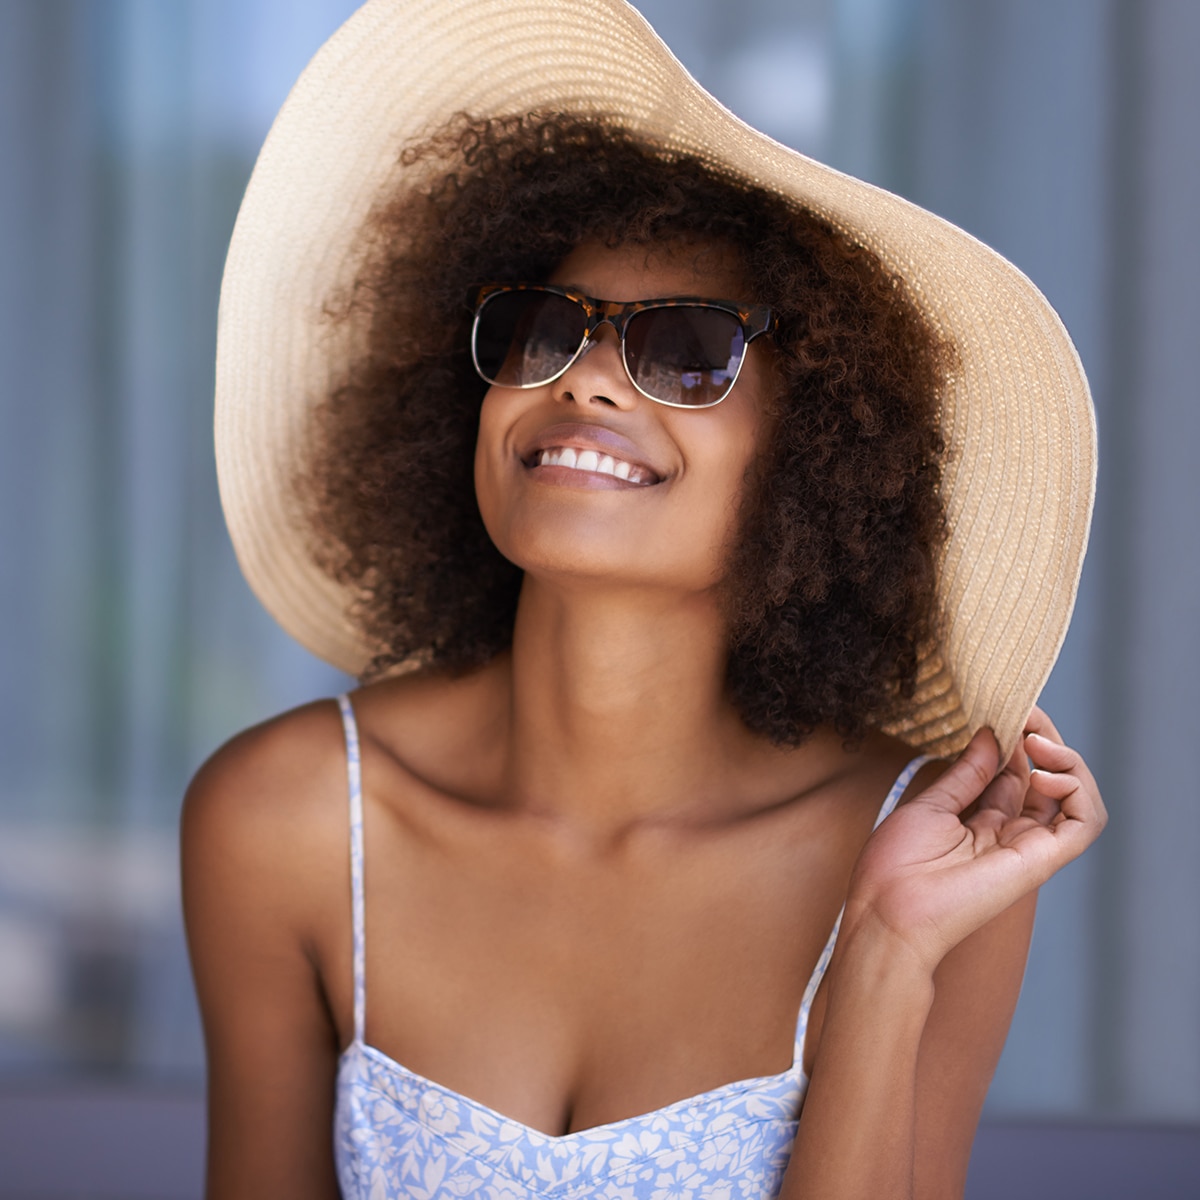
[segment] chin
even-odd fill
[[[576,530],[561,531],[542,527],[526,531],[524,536],[492,537],[501,553],[528,576],[551,586],[574,590],[577,585],[600,589],[643,590],[687,596],[707,592],[719,583],[725,573],[715,559],[680,560],[678,538],[673,547],[635,534],[629,539],[613,536],[613,529],[589,531],[595,536]]]
[[[632,582],[645,573],[646,543],[631,544],[629,540],[613,536],[613,529],[582,531],[568,522],[517,522],[505,529],[500,537],[489,526],[489,533],[502,555],[528,574],[537,576],[612,581],[626,577]]]

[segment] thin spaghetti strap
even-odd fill
[[[345,735],[349,802],[350,850],[352,897],[353,978],[354,1039],[357,1044],[363,1041],[365,1025],[365,937],[363,871],[363,816],[360,749],[355,715],[348,695],[344,694],[337,697]]]
[[[802,1069],[805,1038],[811,1006],[827,968],[836,944],[845,909],[843,904],[804,992],[797,1024],[795,1044],[795,1065]],[[900,773],[884,800],[872,827],[872,833],[894,809],[917,772],[932,758],[928,755],[921,755],[912,759]]]

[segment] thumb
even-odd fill
[[[980,797],[996,776],[1000,763],[1000,749],[991,729],[983,728],[976,732],[957,760],[917,797],[920,802],[942,811],[958,815]]]

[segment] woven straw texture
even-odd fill
[[[981,724],[993,727],[1004,750],[1010,752],[1065,638],[1087,540],[1094,490],[1096,434],[1087,383],[1073,345],[1049,303],[1016,268],[971,236],[903,199],[832,170],[776,143],[734,117],[694,82],[636,10],[615,0],[370,0],[321,49],[290,93],[260,153],[232,238],[221,292],[217,365],[216,447],[221,498],[238,559],[250,585],[278,622],[313,653],[356,675],[374,654],[349,615],[352,597],[314,565],[291,493],[311,405],[340,373],[351,350],[321,319],[322,303],[354,277],[356,238],[377,196],[400,183],[398,155],[405,143],[444,124],[457,111],[494,116],[540,109],[610,115],[661,144],[699,155],[764,188],[799,200],[850,234],[906,279],[928,318],[957,346],[960,365],[943,404],[942,425],[948,450],[944,491],[951,532],[938,571],[943,638],[924,655],[915,700],[890,731],[931,754],[953,754]]]

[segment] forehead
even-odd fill
[[[688,295],[716,299],[743,301],[751,300],[738,254],[726,244],[707,240],[690,239],[651,245],[625,244],[613,247],[597,242],[586,242],[575,248],[550,275],[547,282],[580,290],[596,298],[617,301],[630,301]]]

